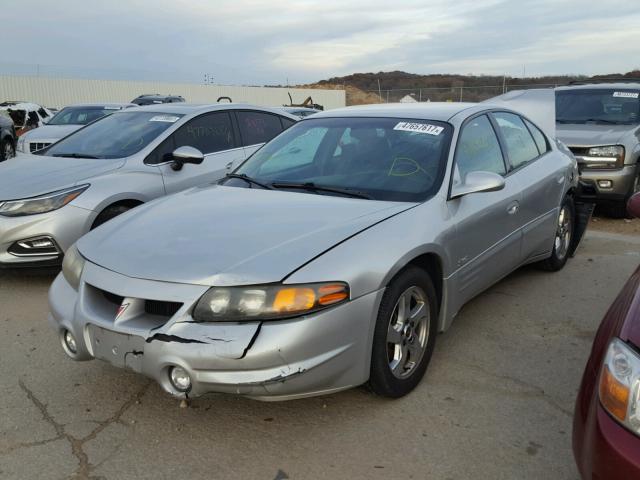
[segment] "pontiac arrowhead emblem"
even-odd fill
[[[118,307],[115,318],[116,320],[122,316],[130,305],[130,303],[123,303]]]

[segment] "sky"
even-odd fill
[[[597,2],[580,0],[525,1],[515,0],[393,0],[277,0],[263,1],[191,0],[115,1],[75,0],[4,0],[2,10],[0,73],[113,79],[203,82],[206,73],[217,84],[300,84],[358,72],[401,70],[419,74],[442,73],[543,76],[549,74],[584,74],[621,73],[640,68],[640,2],[634,0]]]

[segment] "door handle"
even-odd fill
[[[512,215],[516,214],[519,210],[519,204],[517,201],[509,206],[507,210],[508,214]]]

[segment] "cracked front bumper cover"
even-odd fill
[[[131,369],[154,379],[168,392],[179,397],[186,396],[171,385],[168,372],[172,366],[181,366],[191,375],[192,386],[187,395],[191,397],[211,393],[231,393],[264,400],[283,400],[329,393],[362,384],[368,379],[371,340],[375,316],[382,292],[375,292],[342,305],[305,317],[280,321],[235,323],[196,323],[190,318],[189,310],[205,291],[207,287],[164,283],[129,278],[88,263],[85,269],[79,292],[74,291],[61,274],[55,279],[50,292],[51,322],[60,335],[67,329],[76,337],[78,348],[77,361],[99,358],[121,368]],[[168,298],[184,302],[183,307],[170,319],[161,319],[143,312],[114,321],[115,309],[110,315],[96,288],[108,290],[126,298]]]

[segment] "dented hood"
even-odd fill
[[[410,203],[386,202],[293,192],[220,186],[215,185],[197,188],[160,199],[135,209],[109,222],[79,240],[78,249],[86,259],[103,267],[130,277],[179,283],[207,285],[242,285],[277,282],[302,265],[344,240],[368,227],[415,205]]]

